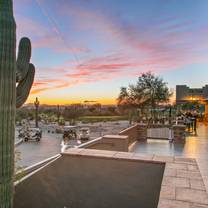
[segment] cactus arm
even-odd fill
[[[15,69],[16,63],[16,27],[12,9],[12,0],[0,0],[0,208],[11,208],[13,204],[13,183],[14,161],[14,143],[15,121],[15,114],[16,106],[15,108],[16,84],[16,73]]]
[[[28,72],[30,62],[31,54],[31,43],[29,39],[25,37],[20,40],[18,51],[17,64],[17,75],[16,73],[17,80],[18,82],[24,79],[26,76]]]
[[[16,107],[18,108],[22,106],[26,100],[29,94],[34,78],[35,71],[35,67],[31,64],[30,65],[31,51],[31,43],[29,39],[25,37],[20,40],[17,60],[16,65],[16,80],[18,84],[17,83],[16,102]]]
[[[33,64],[29,64],[29,68],[28,73],[27,73],[25,78],[19,82],[18,86],[17,84],[16,101],[16,107],[18,108],[22,106],[27,99],[28,96],[33,83],[35,72],[35,68]]]

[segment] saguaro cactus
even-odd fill
[[[59,125],[61,113],[60,110],[60,105],[57,105],[57,121]]]
[[[13,4],[12,0],[0,0],[0,208],[11,208],[13,205],[13,186],[14,164],[14,143],[15,121],[15,115],[16,107],[20,107],[26,100],[33,82],[35,69],[33,65],[29,63],[31,54],[31,47],[30,42],[28,38],[24,38],[20,41],[18,58],[16,62],[16,26],[15,21],[13,15]]]
[[[38,117],[39,112],[39,108],[40,102],[39,103],[37,96],[36,99],[34,103],[35,109],[35,125],[37,129],[38,127],[38,119],[39,115]]]

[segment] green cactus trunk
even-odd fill
[[[33,83],[35,71],[34,65],[30,63],[31,53],[31,44],[29,38],[22,38],[19,45],[18,58],[16,62],[16,26],[15,21],[13,15],[13,0],[0,0],[0,208],[13,208],[13,186],[14,164],[14,144],[15,122],[15,115],[16,107],[21,107],[24,103],[28,96]]]
[[[0,0],[0,208],[11,208],[13,205],[13,183],[14,161],[14,143],[15,121],[16,99],[16,27],[12,9],[12,0]]]

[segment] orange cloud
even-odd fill
[[[31,89],[31,94],[37,94],[45,91],[54,90],[62,88],[68,87],[72,85],[78,84],[81,81],[77,80],[70,80],[68,81],[60,79],[48,79],[50,80],[38,81],[34,82],[32,90]]]

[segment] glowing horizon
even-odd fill
[[[39,99],[41,105],[61,105],[78,104],[87,104],[84,101],[86,100],[69,99],[71,100],[59,99],[46,99],[43,97],[44,98],[39,97],[38,99]],[[102,98],[104,99],[96,99],[92,101],[94,102],[88,102],[92,104],[99,103],[105,105],[109,105],[113,104],[112,105],[116,104],[116,100],[107,98]],[[26,104],[29,104],[34,103],[35,99],[37,96],[36,97],[30,96],[31,97],[27,100]]]
[[[146,71],[151,71],[162,77],[167,81],[170,88],[174,88],[178,84],[186,84],[192,87],[208,84],[208,69],[208,24],[207,19],[208,1],[180,0],[151,0],[147,1],[143,0],[118,1],[114,0],[99,1],[95,0],[60,1],[50,0],[20,0],[13,3],[14,7],[17,29],[18,40],[23,36],[27,36],[31,39],[33,48],[32,61],[36,66],[36,75],[34,84],[27,103],[33,102],[37,96],[42,103],[61,104],[75,103],[93,99],[103,104],[114,104],[118,95],[120,87],[136,82],[137,76]]]

